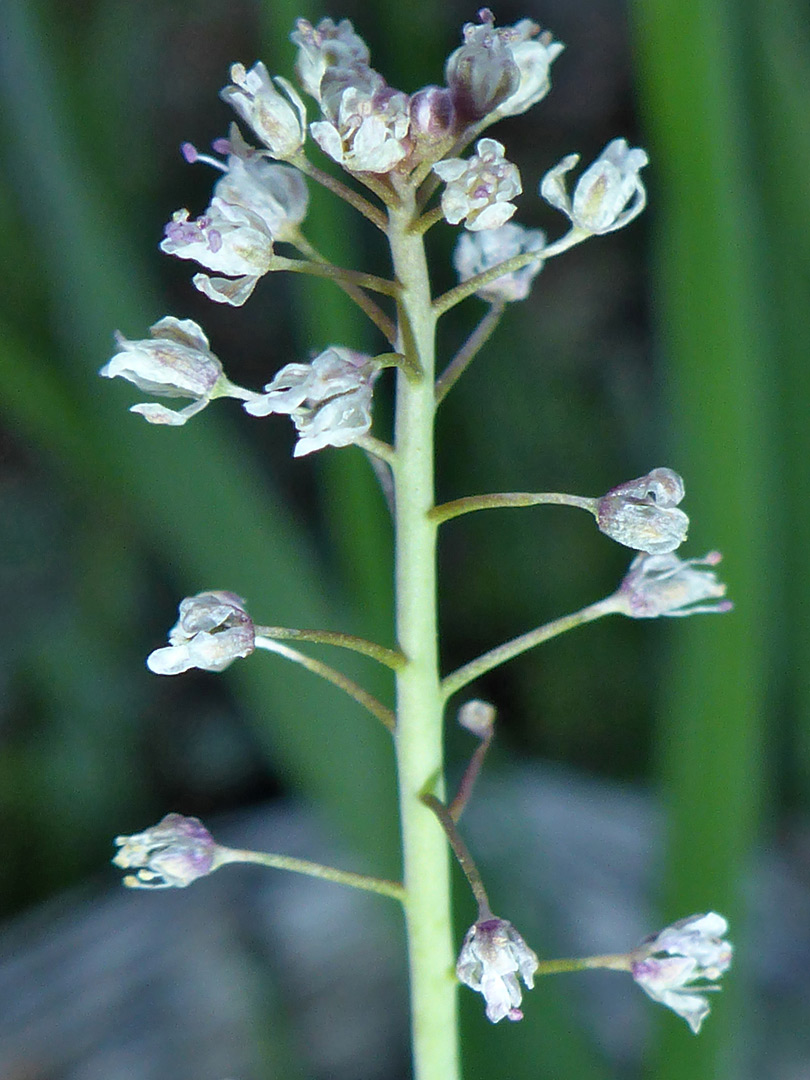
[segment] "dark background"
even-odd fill
[[[395,818],[390,752],[384,733],[334,690],[261,654],[223,676],[151,677],[142,659],[164,639],[180,597],[214,586],[243,594],[258,622],[347,630],[391,644],[390,532],[383,503],[362,454],[351,447],[292,462],[292,429],[284,419],[248,420],[234,402],[219,403],[181,430],[151,428],[125,410],[139,392],[98,380],[116,328],[135,340],[166,312],[201,322],[234,381],[258,388],[282,365],[333,343],[381,352],[382,340],[329,285],[270,275],[242,310],[213,305],[190,287],[191,265],[158,253],[162,227],[177,207],[205,208],[215,175],[184,163],[177,149],[186,138],[204,150],[232,119],[217,94],[234,59],[291,76],[294,50],[286,38],[297,14],[315,21],[326,11],[282,3],[7,0],[0,18],[0,226],[4,268],[0,318],[0,913],[10,920],[80,882],[106,896],[118,883],[105,866],[114,834],[138,831],[170,809],[205,817],[300,805],[316,808],[320,830],[349,848],[356,869],[396,875]],[[613,0],[498,6],[499,25],[529,15],[567,44],[553,68],[553,91],[538,108],[491,131],[521,169],[524,191],[515,220],[559,236],[566,223],[535,195],[542,174],[572,150],[589,163],[615,135],[648,149],[649,209],[625,231],[592,240],[548,265],[440,411],[439,498],[496,490],[556,490],[592,495],[663,464],[684,474],[692,526],[684,556],[720,548],[734,614],[639,624],[617,618],[578,631],[489,675],[475,690],[500,708],[493,777],[560,766],[572,784],[595,776],[634,798],[641,789],[666,813],[659,853],[644,886],[658,926],[695,910],[719,909],[732,918],[739,966],[699,1041],[670,1016],[642,1060],[623,1065],[592,1049],[587,1022],[554,1034],[560,1065],[547,1066],[543,1014],[495,1036],[470,1009],[469,1060],[496,1049],[503,1076],[740,1077],[745,1018],[760,1012],[754,960],[761,938],[747,906],[755,859],[777,854],[807,889],[810,672],[807,357],[810,268],[810,26],[799,0],[638,0],[628,8]],[[573,510],[542,508],[475,515],[446,527],[441,548],[443,656],[447,671],[494,644],[613,591],[630,560]],[[372,47],[372,63],[402,90],[441,80],[443,63],[473,9],[418,1],[341,7]],[[330,196],[315,191],[305,234],[337,263],[385,274],[388,266],[378,239]],[[473,298],[441,324],[442,355],[450,357],[485,309]],[[456,232],[441,224],[429,236],[437,292],[455,283],[448,259]],[[470,748],[466,736],[449,733],[450,769],[457,775]],[[391,691],[377,672],[352,662],[350,671],[383,696]],[[375,411],[384,436],[390,387],[382,379]],[[784,1076],[810,1077],[808,1057]],[[460,896],[459,936],[472,914]]]

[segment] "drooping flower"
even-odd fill
[[[278,241],[294,241],[297,237],[297,228],[306,216],[309,198],[305,179],[296,167],[269,162],[267,155],[244,142],[236,124],[232,124],[227,139],[217,139],[213,145],[216,150],[227,155],[225,162],[210,155],[200,154],[192,144],[186,142],[182,148],[183,156],[191,163],[199,161],[212,166],[224,173],[214,186],[214,196],[228,204],[241,207],[259,217],[264,223],[271,236]]]
[[[498,228],[474,232],[465,231],[460,236],[453,253],[453,263],[462,283],[510,258],[527,252],[538,252],[538,257],[519,270],[509,272],[476,290],[476,295],[492,303],[510,302],[525,299],[529,294],[533,280],[543,266],[542,252],[545,245],[545,234],[540,230],[531,230],[510,221]]]
[[[622,544],[635,550],[655,554],[664,554],[675,550],[687,536],[689,517],[677,507],[684,495],[683,481],[677,473],[667,468],[656,468],[644,476],[618,485],[597,501],[597,524],[600,531]]]
[[[258,61],[248,72],[241,63],[232,64],[230,71],[231,84],[224,88],[220,95],[252,129],[273,157],[283,160],[290,160],[304,143],[306,135],[306,110],[303,102],[294,88],[285,78],[277,77],[272,81],[264,64]],[[284,90],[283,96],[274,86],[274,82]]]
[[[452,158],[438,162],[432,168],[446,184],[441,203],[445,219],[452,224],[457,224],[464,220],[466,228],[473,231],[499,228],[511,217],[516,208],[509,200],[522,192],[522,185],[517,167],[505,159],[503,145],[495,140],[486,138],[478,141],[475,154],[468,159]]]
[[[538,966],[538,958],[509,921],[492,916],[475,923],[466,934],[455,970],[460,981],[483,995],[486,1003],[486,1015],[491,1022],[496,1023],[505,1018],[516,1022],[524,1017],[520,1008],[522,997],[518,976],[522,979],[527,989],[533,989],[534,973]]]
[[[142,390],[161,396],[192,398],[191,404],[179,410],[173,410],[155,402],[132,405],[130,411],[141,415],[152,424],[179,426],[206,407],[214,397],[227,396],[250,399],[253,394],[236,386],[224,376],[221,363],[211,350],[206,335],[196,322],[167,316],[152,325],[149,339],[130,341],[117,331],[115,337],[118,350],[99,373],[106,378],[122,377]]]
[[[119,849],[112,860],[116,866],[126,869],[135,869],[137,873],[125,876],[123,884],[131,888],[185,888],[200,877],[207,875],[217,868],[217,846],[211,835],[199,819],[170,812],[156,825],[139,834],[116,837],[115,842]]]
[[[639,554],[633,561],[614,598],[618,611],[633,618],[678,617],[701,613],[722,613],[732,610],[732,602],[724,599],[727,585],[720,582],[712,569],[721,561],[721,553],[714,551],[701,558],[682,560],[673,553],[657,555]]]
[[[631,972],[635,981],[654,1000],[664,1004],[686,1020],[696,1035],[711,1008],[706,993],[719,991],[718,980],[732,964],[733,946],[723,938],[728,930],[727,921],[717,913],[710,912],[678,921],[640,945],[632,954]]]
[[[343,167],[353,172],[388,173],[405,158],[411,146],[407,138],[410,124],[410,101],[407,95],[388,86],[383,78],[368,66],[358,68],[331,67],[326,70],[320,85],[321,105],[326,119],[311,124],[311,134],[324,152]]]
[[[649,160],[645,151],[638,148],[630,149],[626,139],[612,139],[598,159],[586,170],[577,183],[572,200],[568,194],[565,177],[576,165],[581,157],[577,154],[568,155],[545,175],[541,183],[540,193],[551,205],[560,210],[570,219],[574,227],[591,234],[604,234],[623,227],[640,214],[646,204],[646,191],[639,173]]]
[[[184,599],[179,606],[179,620],[169,633],[169,646],[154,650],[147,659],[147,665],[154,674],[175,675],[194,668],[218,673],[229,666],[235,659],[248,656],[254,650],[255,640],[254,624],[239,596],[227,591],[207,591]]]
[[[378,371],[368,356],[343,347],[331,346],[308,364],[288,364],[265,386],[265,393],[246,403],[246,411],[255,416],[266,416],[274,413],[291,415],[299,435],[293,456],[300,457],[328,446],[343,447],[356,442],[370,430],[372,389]]]
[[[188,209],[178,210],[165,228],[165,238],[160,245],[162,251],[180,258],[193,260],[208,269],[228,275],[222,278],[199,274],[192,279],[195,287],[216,302],[240,306],[248,299],[260,277],[270,270],[273,256],[273,237],[261,217],[248,208],[226,202],[215,196],[206,212],[196,220],[190,221]]]
[[[291,40],[299,48],[295,65],[297,74],[302,86],[308,94],[320,101],[322,78],[327,70],[332,67],[349,68],[361,68],[369,65],[370,55],[366,43],[356,34],[350,21],[346,18],[335,24],[331,18],[324,18],[314,27],[304,18],[297,20],[296,29],[291,35]]]

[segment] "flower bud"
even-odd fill
[[[621,544],[636,550],[654,554],[664,554],[672,551],[680,545],[686,537],[689,524],[688,516],[676,507],[684,495],[683,481],[678,474],[668,468],[657,468],[640,478],[618,485],[597,501],[597,522],[599,530]]]
[[[649,160],[645,151],[637,148],[630,149],[625,139],[614,139],[605,148],[600,156],[581,177],[575,188],[573,202],[567,193],[565,176],[579,162],[579,154],[568,155],[543,178],[539,192],[550,204],[567,215],[574,227],[593,234],[604,234],[623,227],[640,214],[646,204],[646,191],[639,175],[640,170]]]
[[[288,364],[264,387],[265,393],[245,403],[245,410],[253,416],[266,416],[274,413],[291,415],[300,436],[293,455],[299,457],[328,446],[343,447],[356,442],[369,431],[371,424],[372,387],[378,371],[367,355],[333,345],[308,364]]]
[[[115,337],[119,350],[100,371],[100,375],[109,378],[120,376],[144,391],[170,397],[187,397],[193,399],[191,404],[177,411],[152,403],[134,405],[129,410],[144,416],[151,423],[179,426],[207,406],[219,384],[226,384],[221,363],[211,351],[207,337],[197,322],[166,316],[150,328],[150,339],[130,341],[117,331]]]
[[[205,876],[216,869],[217,845],[204,825],[196,818],[170,812],[156,825],[139,834],[116,837],[115,842],[119,849],[112,861],[118,867],[137,870],[136,874],[125,876],[123,884],[132,888],[184,888],[200,877]]]
[[[332,67],[361,68],[368,65],[370,56],[366,43],[356,34],[350,21],[346,18],[335,24],[331,18],[323,18],[315,28],[305,19],[297,19],[296,28],[290,38],[299,49],[295,65],[297,74],[305,92],[320,101],[322,79],[327,70]]]
[[[517,90],[520,83],[520,73],[510,47],[501,32],[495,30],[492,12],[485,8],[478,13],[482,25],[466,24],[463,29],[464,44],[450,55],[446,64],[445,75],[457,113],[466,122],[478,120],[489,114]]]
[[[154,650],[147,659],[147,665],[152,672],[163,675],[175,675],[193,668],[215,672],[223,671],[236,659],[249,655],[254,649],[255,636],[254,625],[240,597],[228,591],[207,591],[183,600],[179,607],[179,620],[168,634],[170,646]]]
[[[432,168],[446,184],[441,203],[445,219],[453,225],[464,220],[466,228],[472,231],[498,228],[512,216],[516,208],[509,200],[522,192],[522,185],[517,167],[505,159],[503,145],[495,140],[486,138],[478,141],[475,155],[467,159],[451,158],[439,162]]]
[[[458,711],[458,723],[480,739],[485,740],[492,737],[496,715],[496,709],[492,704],[478,699],[473,699],[464,703]]]
[[[721,559],[720,552],[711,552],[702,558],[683,560],[673,553],[659,555],[639,554],[633,561],[615,597],[622,613],[634,618],[653,618],[661,616],[681,617],[699,613],[722,613],[732,610],[732,601],[724,600],[726,585],[719,581],[713,570],[701,568],[717,566]]]
[[[706,993],[720,990],[716,981],[730,968],[733,952],[732,944],[723,939],[729,926],[723,917],[713,912],[703,915],[696,915],[675,923],[643,943],[631,955],[631,970],[634,980],[654,1000],[664,1004],[686,1020],[696,1035],[711,1008]]]
[[[545,234],[539,230],[531,230],[510,221],[498,228],[474,232],[465,231],[460,236],[453,253],[453,263],[462,283],[508,259],[523,253],[538,252],[538,257],[521,269],[507,273],[476,290],[476,295],[492,303],[512,302],[525,299],[529,294],[533,280],[543,266],[542,252],[545,245]]]
[[[412,154],[417,161],[436,160],[441,157],[454,137],[456,129],[456,116],[451,94],[447,89],[428,85],[411,95],[409,104],[410,116],[409,137],[413,145]]]
[[[306,112],[304,104],[297,92],[288,81],[278,76],[274,81],[284,90],[285,97],[277,91],[264,64],[258,61],[248,72],[241,63],[232,64],[230,71],[232,84],[223,89],[220,95],[252,129],[267,148],[272,156],[283,160],[292,158],[304,143],[306,135]]]
[[[460,981],[483,995],[486,1003],[486,1015],[491,1022],[496,1023],[505,1018],[516,1022],[524,1017],[520,1008],[522,995],[518,979],[519,974],[528,990],[533,988],[534,973],[538,966],[538,959],[509,921],[491,916],[474,924],[466,934],[456,967],[457,976]]]

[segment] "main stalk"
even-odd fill
[[[443,734],[438,662],[436,568],[436,526],[427,516],[434,503],[435,327],[423,238],[408,231],[417,211],[412,202],[389,211],[389,236],[395,273],[402,290],[399,299],[399,348],[417,362],[422,373],[418,380],[400,369],[398,373],[396,416],[395,541],[396,622],[399,645],[409,661],[397,674],[397,715],[396,748],[399,787],[410,977],[414,1080],[455,1080],[459,1077],[456,990],[450,902],[450,871],[448,845],[437,820],[418,798],[425,789],[443,796]]]

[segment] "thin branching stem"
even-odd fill
[[[493,303],[489,308],[465,343],[446,367],[436,382],[435,394],[437,405],[440,404],[496,329],[505,310],[505,303]]]
[[[442,696],[445,701],[469,683],[508,661],[564,632],[610,614],[621,612],[620,599],[616,594],[586,607],[577,612],[562,617],[508,641],[485,653],[457,669],[442,680]]]
[[[396,720],[394,713],[358,684],[334,668],[270,638],[256,636],[255,646],[278,655],[299,664],[313,673],[318,675],[341,689],[381,721],[390,733],[395,732]]]
[[[443,315],[453,307],[485,286],[505,275],[520,270],[534,262],[538,262],[547,258],[548,250],[539,250],[517,254],[470,278],[436,298],[433,302],[433,307],[437,317]]]
[[[301,273],[345,283],[393,297],[397,297],[399,289],[396,282],[370,274],[341,267],[325,262],[317,262],[306,259],[290,259],[283,256],[273,255],[271,270]]]
[[[613,954],[589,957],[552,960],[540,960],[534,975],[539,976],[585,970],[603,969],[627,972],[632,971],[632,956],[628,954]]]
[[[254,864],[298,873],[390,897],[404,903],[406,898],[405,890],[401,883],[347,871],[287,855],[217,846],[214,869],[227,864]]]
[[[586,510],[596,516],[598,499],[594,497],[586,497],[560,493],[515,493],[497,493],[466,497],[436,506],[429,513],[430,518],[440,524],[465,514],[487,509],[530,507],[540,505],[558,505],[569,506]]]
[[[392,470],[396,467],[396,462],[397,458],[395,449],[389,444],[384,441],[367,434],[355,440],[355,444],[360,447],[369,454],[381,460]]]
[[[357,210],[381,231],[386,231],[387,221],[385,214],[361,195],[328,173],[322,170],[309,161],[301,152],[296,156],[292,162],[300,171],[339,197]]]
[[[461,837],[448,807],[432,794],[423,793],[421,799],[434,813],[442,826],[456,858],[469,884],[478,905],[478,920],[482,921],[493,917],[487,894],[477,867],[466,845]]]
[[[453,821],[458,822],[470,798],[494,735],[494,730],[490,729],[488,733],[484,736],[473,754],[461,780],[456,794],[448,807],[448,811]]]
[[[336,646],[350,650],[369,657],[394,671],[398,670],[406,661],[406,657],[398,650],[393,650],[363,638],[339,632],[317,629],[303,629],[268,626],[255,626],[256,634],[276,641],[291,640],[305,641]]]

